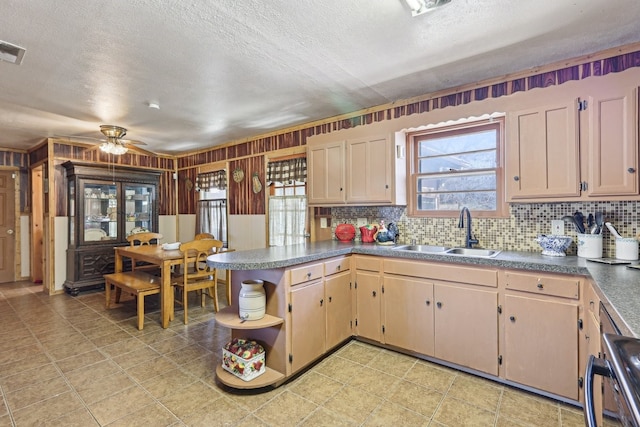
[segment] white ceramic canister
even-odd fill
[[[617,259],[634,261],[639,259],[639,249],[638,240],[634,238],[615,238],[615,256]]]
[[[577,254],[579,257],[590,258],[602,258],[603,248],[603,243],[602,234],[577,234],[578,241],[577,244]]]
[[[241,284],[238,301],[239,307],[239,315],[242,320],[257,320],[261,319],[265,316],[266,302],[266,294],[264,289],[262,280],[244,280]]]

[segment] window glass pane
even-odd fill
[[[465,206],[472,210],[482,210],[489,211],[497,209],[496,192],[482,192],[477,192],[418,194],[417,198],[418,202],[418,210],[426,211],[427,210],[452,210],[456,211]]]
[[[442,192],[463,191],[496,190],[496,176],[495,172],[491,171],[492,172],[469,174],[441,175],[429,177],[418,177],[417,192]]]
[[[470,132],[442,137],[432,137],[428,139],[420,141],[418,153],[419,157],[436,156],[447,154],[458,153],[488,149],[496,149],[496,130],[485,130],[477,132]]]
[[[487,151],[475,152],[424,158],[419,160],[419,165],[418,169],[419,173],[433,173],[450,171],[455,170],[483,169],[496,167],[496,149]]]

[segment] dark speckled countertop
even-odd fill
[[[375,244],[347,243],[332,240],[306,244],[231,252],[210,256],[208,260],[209,265],[216,268],[235,270],[255,270],[281,268],[347,254],[362,254],[421,260],[488,266],[555,273],[584,275],[591,278],[597,286],[599,295],[616,323],[625,335],[640,337],[640,270],[630,269],[623,265],[610,265],[591,262],[577,256],[551,257],[531,252],[502,252],[494,258],[485,258],[394,250],[392,246],[383,246]]]

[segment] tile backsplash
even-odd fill
[[[480,241],[478,246],[511,251],[541,252],[541,248],[535,240],[538,234],[551,234],[551,221],[556,220],[580,210],[585,216],[599,211],[604,213],[605,221],[611,222],[623,237],[638,237],[638,210],[640,202],[634,201],[599,202],[573,202],[551,203],[510,204],[508,218],[472,218],[472,234]],[[331,211],[333,228],[341,223],[352,223],[355,227],[357,218],[366,218],[371,223],[378,223],[382,218],[386,223],[395,222],[400,230],[399,242],[409,244],[414,240],[418,244],[426,244],[448,246],[464,246],[465,230],[458,228],[458,218],[407,218],[405,207],[398,206],[386,207],[333,207]],[[615,257],[615,240],[605,227],[603,233],[603,257]],[[565,221],[565,234],[574,237],[574,242],[566,252],[570,255],[575,255],[577,238],[575,229],[571,221]],[[356,226],[356,240],[360,240],[359,231]]]

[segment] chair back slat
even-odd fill
[[[203,239],[187,242],[181,244],[179,249],[183,254],[183,264],[185,268],[185,272],[183,278],[185,285],[195,280],[200,280],[208,278],[211,274],[211,269],[207,266],[206,261],[207,257],[220,251],[223,247],[223,242],[215,239]]]
[[[155,244],[158,244],[163,235],[159,233],[149,232],[140,232],[142,233],[137,233],[127,236],[127,240],[131,246],[135,246],[136,242],[140,245],[150,245],[155,239]]]

